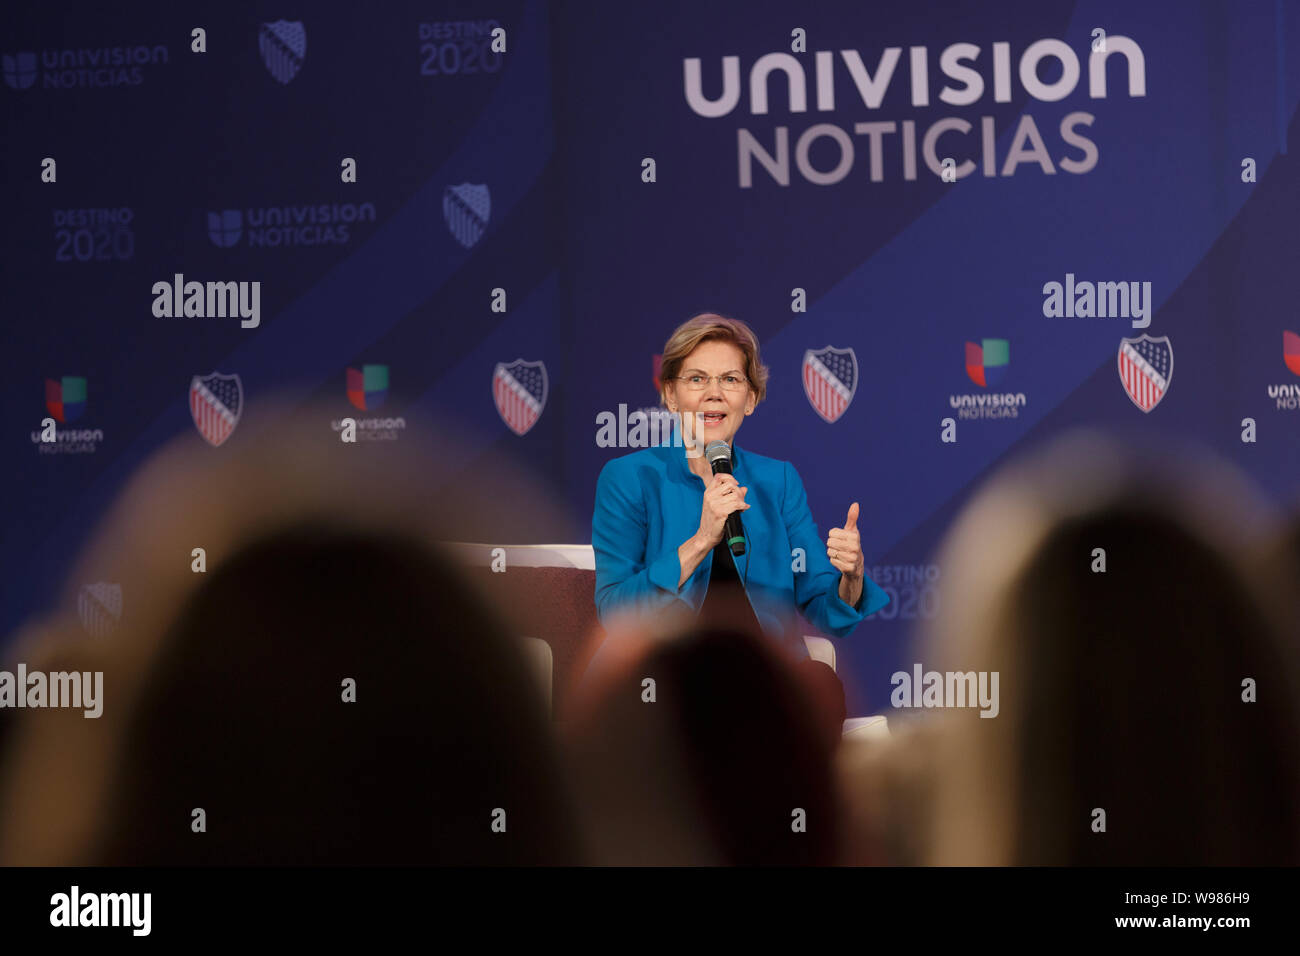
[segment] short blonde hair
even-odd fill
[[[701,313],[687,320],[672,333],[665,344],[661,361],[660,380],[664,388],[679,375],[685,360],[702,342],[713,340],[727,342],[739,348],[744,357],[744,372],[757,404],[765,398],[769,369],[761,363],[758,339],[752,329],[742,321],[712,313]]]

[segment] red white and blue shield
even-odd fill
[[[86,632],[95,637],[106,636],[112,632],[119,622],[122,614],[122,590],[120,584],[103,582],[96,582],[82,587],[78,595],[78,612],[80,620]]]
[[[491,199],[488,187],[483,184],[464,183],[446,187],[443,197],[444,219],[453,237],[466,248],[470,248],[477,243],[486,230],[491,215]]]
[[[193,420],[201,435],[213,446],[220,446],[232,433],[239,421],[243,406],[242,384],[238,375],[226,375],[215,372],[207,376],[196,376],[192,378],[189,394],[189,404]]]
[[[1145,334],[1138,338],[1121,340],[1117,358],[1119,375],[1126,392],[1135,405],[1145,413],[1150,412],[1162,399],[1167,392],[1171,381],[1173,365],[1172,347],[1168,335],[1157,339]]]
[[[856,357],[852,348],[838,349],[828,346],[820,350],[807,350],[804,355],[802,375],[804,389],[811,406],[827,423],[835,423],[849,407],[855,393],[859,375]]]
[[[274,79],[283,84],[287,84],[297,75],[305,58],[306,46],[305,28],[302,21],[280,20],[262,24],[259,33],[259,47],[264,63]]]
[[[493,376],[493,395],[495,404],[500,417],[515,434],[522,436],[531,429],[543,412],[548,394],[548,376],[544,365],[541,361],[531,362],[518,359],[509,364],[497,363]]]

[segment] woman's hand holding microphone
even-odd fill
[[[714,474],[707,484],[703,500],[699,529],[694,536],[679,548],[679,559],[681,567],[680,587],[691,576],[707,554],[711,552],[723,538],[727,517],[733,513],[746,510],[751,507],[744,499],[748,489],[740,485],[732,474]]]
[[[740,485],[734,475],[722,473],[714,475],[706,488],[703,501],[700,526],[697,536],[712,550],[722,539],[727,518],[731,513],[749,509],[750,505],[743,500],[748,488]]]

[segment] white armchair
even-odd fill
[[[486,566],[491,564],[497,549],[503,550],[507,567],[571,568],[589,571],[594,571],[594,552],[590,544],[501,545],[477,543],[447,543],[446,547],[451,555],[469,566]],[[527,658],[534,669],[548,712],[552,706],[554,658],[552,647],[544,640],[526,637],[523,641]],[[846,737],[874,737],[888,734],[886,718],[881,715],[845,720],[844,731]],[[826,638],[805,635],[803,639],[811,658],[823,662],[834,670],[837,666],[835,645]]]
[[[809,655],[813,659],[827,664],[832,670],[836,670],[836,656],[834,644],[826,638],[805,635],[803,639]]]

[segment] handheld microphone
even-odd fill
[[[730,446],[724,440],[715,440],[708,443],[705,450],[705,454],[710,464],[713,474],[732,474],[732,454]],[[746,546],[743,527],[739,512],[733,512],[726,517],[723,539],[734,556],[746,554]]]

